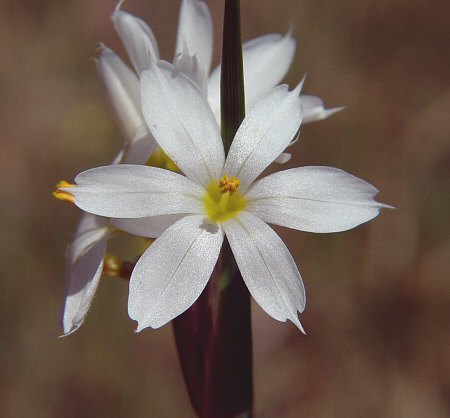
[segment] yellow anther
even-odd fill
[[[54,197],[60,200],[67,201],[73,203],[74,203],[74,195],[69,192],[64,190],[60,190],[60,188],[68,188],[75,187],[75,185],[62,180],[56,186],[56,190],[52,193]]]
[[[112,277],[120,276],[121,270],[123,265],[123,261],[118,257],[113,255],[107,254],[104,256],[103,274]]]
[[[228,192],[229,192],[231,196],[236,191],[240,184],[240,181],[235,177],[234,176],[230,179],[228,175],[225,174],[218,182],[219,189],[221,194],[224,194]]]

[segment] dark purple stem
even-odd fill
[[[253,394],[252,367],[252,348],[250,295],[243,281],[227,240],[225,239],[222,250],[207,287],[193,306],[182,315],[173,321],[176,343],[185,381],[193,408],[200,418],[247,418],[252,416]],[[245,115],[245,104],[239,0],[225,0],[221,81],[221,127],[225,153],[228,152],[235,134]]]

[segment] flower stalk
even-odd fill
[[[226,238],[219,257],[208,285],[196,303],[186,312],[173,321],[178,352],[191,402],[196,413],[203,418],[251,417],[253,400],[251,314],[249,293],[242,278],[228,242]],[[221,133],[226,155],[237,131],[245,115],[245,102],[239,0],[226,0],[224,18],[221,81]],[[220,201],[228,199],[230,192],[225,192]]]

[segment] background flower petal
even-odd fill
[[[115,227],[131,234],[148,238],[156,238],[158,237],[175,222],[185,215],[181,214],[174,215],[164,215],[142,218],[116,218],[112,219],[111,224]]]
[[[66,276],[66,296],[63,314],[63,330],[65,335],[75,332],[83,323],[91,304],[102,274],[103,266],[103,260],[106,249],[106,242],[109,234],[108,219],[89,214],[84,214],[77,230],[75,238],[69,250],[69,257]]]
[[[372,198],[379,192],[376,188],[363,180],[336,168],[311,166],[291,169],[275,173],[260,180],[254,184],[247,194],[249,202],[248,209],[266,222],[305,231],[322,233],[344,231],[352,228],[377,216],[381,208],[389,206],[377,202]]]
[[[302,103],[303,115],[303,123],[307,123],[322,120],[344,109],[346,106],[329,109],[325,109],[323,102],[319,97],[308,95],[301,95],[300,99]]]
[[[127,142],[131,142],[135,137],[137,133],[145,124],[140,107],[140,93],[139,80],[136,74],[110,49],[103,46],[97,63],[97,69],[103,81],[109,101],[113,108],[116,117],[122,130]]]
[[[202,93],[203,96],[207,97],[207,80],[203,66],[197,55],[193,54],[186,48],[185,48],[182,53],[176,55],[174,59],[173,63],[176,68],[182,72],[195,83]]]
[[[128,312],[130,317],[138,322],[137,332],[147,327],[157,328],[162,326],[189,308],[201,294],[209,279],[217,260],[223,240],[223,230],[219,227],[213,228],[204,222],[203,216],[196,215],[183,217],[161,235],[140,258],[133,271],[130,282]]]
[[[150,61],[159,59],[159,53],[157,43],[153,33],[148,25],[142,20],[126,12],[121,11],[118,7],[111,17],[115,28],[119,35],[131,61],[138,75],[143,71],[148,69]],[[120,8],[121,3],[118,4]]]
[[[131,143],[127,144],[126,145],[124,154],[120,162],[126,164],[137,164],[135,165],[145,164],[149,158],[157,148],[158,144],[151,133],[148,129],[144,121],[144,124],[141,128],[136,134]]]
[[[180,11],[175,55],[183,53],[185,45],[191,55],[196,55],[199,59],[206,76],[209,72],[212,60],[213,48],[213,26],[211,17],[208,6],[204,2],[197,0],[183,0]]]
[[[271,91],[284,78],[290,67],[295,53],[296,42],[292,37],[290,31],[286,35],[276,34],[268,34],[249,41],[243,44],[243,60],[244,70],[246,107],[247,111],[262,97]],[[213,70],[208,80],[208,99],[215,115],[217,120],[220,122],[220,79],[221,67],[220,65]]]
[[[249,213],[243,213],[236,219],[222,224],[243,278],[252,296],[267,314],[280,321],[290,320],[303,332],[297,313],[304,310],[306,302],[305,292],[301,276],[289,251],[279,236],[264,222]]]

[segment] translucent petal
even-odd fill
[[[277,320],[282,321],[290,320],[303,332],[297,313],[304,310],[306,301],[305,292],[301,276],[289,251],[278,235],[264,222],[249,213],[242,213],[239,217],[222,224],[243,278],[251,294],[264,311]]]
[[[377,202],[372,198],[379,192],[376,188],[364,181],[339,169],[328,167],[300,167],[278,172],[262,179],[255,183],[247,193],[248,202],[248,210],[257,215],[266,222],[300,230],[320,233],[344,231],[352,228],[377,216],[381,208],[390,207]]]
[[[143,71],[148,69],[151,60],[159,60],[159,53],[156,40],[149,26],[142,20],[126,12],[120,11],[121,1],[111,17],[111,18],[133,65],[138,75]]]
[[[194,303],[206,286],[217,260],[223,240],[223,230],[219,227],[213,228],[205,222],[203,216],[194,215],[182,218],[165,231],[150,247],[143,255],[134,268],[130,283],[128,311],[130,317],[138,322],[137,332],[147,327],[157,328],[162,326],[182,313]]]
[[[134,235],[150,238],[156,238],[158,237],[175,222],[185,215],[181,214],[177,214],[175,215],[165,215],[143,218],[132,219],[116,218],[111,221],[112,226]]]
[[[199,60],[197,55],[192,55],[189,50],[185,48],[182,53],[177,54],[174,59],[174,66],[183,73],[195,83],[205,97],[207,96],[207,80],[203,66]]]
[[[246,108],[248,112],[255,103],[273,89],[285,76],[291,65],[294,56],[295,48],[295,41],[292,37],[290,31],[286,35],[276,34],[270,34],[259,37],[247,42],[243,46],[243,53]],[[208,83],[208,100],[218,121],[220,121],[220,76],[221,68],[220,65],[214,69],[209,78]]]
[[[74,265],[78,260],[88,249],[108,235],[109,231],[108,226],[110,219],[94,215],[88,213],[84,213],[79,224],[69,251],[69,264]]]
[[[115,115],[126,139],[129,143],[133,140],[137,133],[145,124],[140,108],[140,93],[139,80],[135,73],[109,48],[102,47],[100,55],[97,64],[97,68],[105,86],[108,98],[114,110]]]
[[[300,99],[302,103],[303,115],[303,123],[307,123],[322,120],[344,109],[346,107],[340,107],[329,109],[325,109],[323,102],[321,99],[315,96],[305,95],[301,95]]]
[[[247,115],[238,130],[230,148],[225,165],[224,172],[231,176],[236,176],[241,182],[241,193],[245,190],[267,166],[271,164],[286,148],[297,133],[302,119],[301,104],[299,98],[299,87],[290,93],[285,85],[276,88],[256,104]]]
[[[63,314],[63,330],[65,335],[75,332],[83,323],[92,302],[102,274],[103,266],[103,262],[109,230],[107,227],[108,219],[89,214],[84,214],[77,231],[74,241],[70,247],[66,278],[66,296]]]
[[[220,178],[224,160],[224,152],[218,126],[206,100],[196,85],[184,74],[168,63],[161,61],[157,64],[152,64],[150,70],[142,73],[141,81],[142,109],[147,124],[160,146],[185,175],[197,182],[205,186],[211,181]]]
[[[275,160],[275,162],[279,164],[284,164],[292,159],[292,154],[282,152]]]
[[[210,13],[208,7],[205,2],[197,0],[183,0],[181,7],[178,28],[176,51],[175,55],[183,52],[185,45],[192,55],[196,55],[200,61],[205,74],[209,73],[212,59],[213,47],[213,27]]]
[[[141,128],[137,133],[130,144],[127,144],[126,151],[121,159],[121,163],[128,164],[137,164],[135,165],[145,164],[146,162],[156,149],[157,149],[158,145],[155,139],[146,126],[144,121],[144,124]]]
[[[153,167],[120,164],[120,165],[101,167],[88,170],[80,174],[76,178],[77,186],[63,189],[75,195],[75,203],[82,209],[88,212],[103,216],[118,218],[135,218],[182,213],[203,213],[202,196],[205,189],[181,175],[170,171]]]

